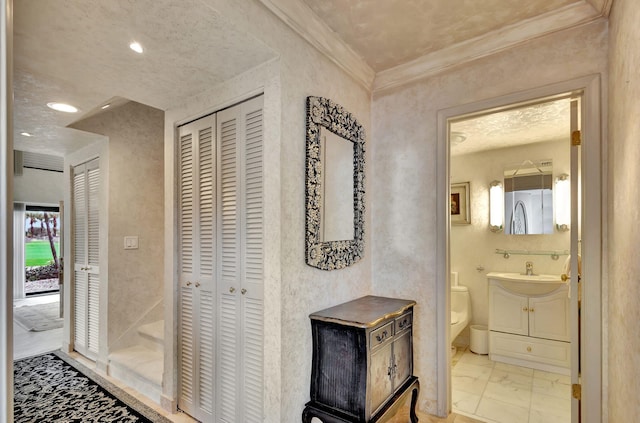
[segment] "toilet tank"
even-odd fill
[[[456,312],[469,312],[470,306],[470,297],[468,289],[466,286],[462,286],[451,286],[451,311]]]

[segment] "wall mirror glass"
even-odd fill
[[[523,235],[532,234],[552,234],[554,230],[553,226],[552,159],[535,161],[527,160],[517,164],[506,166],[504,172],[504,180],[505,234]]]
[[[305,255],[307,264],[324,270],[332,270],[346,267],[356,262],[362,257],[364,250],[364,147],[365,138],[364,130],[352,114],[331,100],[325,98],[310,96],[307,100],[306,147],[306,240]]]

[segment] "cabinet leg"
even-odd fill
[[[419,384],[416,384],[415,388],[412,390],[412,394],[410,411],[410,415],[411,423],[418,423],[418,417],[416,413],[416,409],[419,391]]]

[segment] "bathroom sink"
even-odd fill
[[[540,274],[536,275],[527,275],[518,273],[498,272],[491,272],[487,274],[487,278],[495,281],[507,290],[517,294],[528,295],[543,295],[554,291],[567,284],[561,280],[559,275]]]

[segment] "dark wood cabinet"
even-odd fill
[[[372,296],[366,296],[310,315],[313,341],[313,355],[311,385],[311,401],[307,403],[302,418],[303,423],[310,423],[314,416],[324,423],[355,422],[384,422],[394,415],[401,406],[410,401],[410,418],[413,423],[418,421],[415,411],[419,389],[418,379],[413,374],[413,308],[415,301]]]

